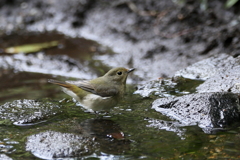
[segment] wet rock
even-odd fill
[[[207,80],[202,84],[200,85],[196,88],[197,92],[228,92],[239,93],[238,84],[240,80],[240,56],[234,58],[234,57],[225,54],[221,54],[196,63],[184,69],[177,72],[176,73],[173,79],[176,79],[176,77],[181,77],[194,79],[198,79]]]
[[[239,100],[238,95],[232,93],[239,93],[240,91],[239,87],[240,75],[240,57],[234,57],[224,54],[220,54],[220,55],[209,58],[196,63],[184,69],[177,72],[173,78],[164,84],[167,80],[152,81],[140,86],[135,93],[147,98],[152,95],[158,95],[161,97],[168,97],[170,98],[165,98],[154,101],[153,106],[154,109],[174,119],[179,120],[181,124],[177,124],[173,126],[192,125],[197,125],[202,128],[205,132],[209,133],[213,128],[224,127],[228,126],[235,122],[239,117],[238,113],[239,111]],[[151,121],[151,126],[158,128],[169,128],[164,126],[164,125],[156,120]],[[193,93],[198,91],[199,93],[182,96],[185,94]],[[190,79],[196,79],[201,81],[190,81]],[[174,97],[172,96],[181,96],[183,97]],[[207,80],[204,82],[200,80],[202,80]]]
[[[180,70],[175,73],[174,77],[178,77],[178,76],[186,78],[195,79],[199,79],[204,80],[208,79],[213,76],[227,70],[227,68],[231,68],[233,65],[237,65],[236,64],[237,59],[230,56],[226,54],[219,54],[221,55],[214,56],[204,60],[198,62],[191,65],[184,69]]]
[[[8,102],[2,105],[0,105],[0,124],[5,125],[10,125],[13,123],[16,125],[30,124],[39,123],[45,120],[49,117],[53,116],[61,112],[60,107],[59,105],[53,103],[47,102],[42,102],[33,100],[29,100],[26,99],[22,100],[16,100],[12,102]]]
[[[20,143],[16,141],[11,140],[13,139],[8,138],[4,138],[0,140],[0,152],[3,153],[10,154],[16,151],[17,145]],[[9,158],[9,160],[12,158],[10,158],[4,154],[0,154],[0,159],[2,160],[2,159],[6,160],[4,159],[8,160]],[[1,134],[4,135],[4,132],[1,128]]]
[[[227,65],[224,70],[223,70],[217,74],[208,79],[202,84],[200,85],[196,88],[198,92],[225,92],[240,93],[239,87],[240,77],[240,57],[237,58],[236,57],[234,63],[227,63]]]
[[[181,97],[177,97],[161,98],[154,101],[152,105],[152,108],[161,113],[168,116],[173,119],[178,120],[181,124],[186,126],[193,125],[197,125],[202,128],[204,132],[209,133],[215,128],[222,128],[227,127],[239,121],[240,116],[239,115],[240,108],[239,97],[237,94],[221,92],[222,93],[199,93],[187,95]]]
[[[178,134],[177,135],[183,138],[184,138],[186,129],[184,128],[180,128],[185,125],[180,124],[182,123],[181,122],[173,121],[167,121],[154,119],[150,119],[147,121],[151,124],[147,125],[147,127],[153,127],[158,129],[162,129],[168,131],[174,132]]]
[[[142,96],[143,97],[149,97],[153,95],[156,96],[164,97],[168,97],[179,96],[195,92],[196,91],[196,87],[200,85],[199,84],[203,83],[203,81],[189,79],[181,78],[181,77],[174,80],[170,79],[161,79],[153,81],[150,81],[145,84],[141,85],[139,85],[137,90],[133,93],[136,94],[138,94]]]
[[[13,159],[4,154],[0,154],[0,159],[7,160],[13,160]]]
[[[70,133],[63,133],[52,131],[45,131],[47,132],[43,132],[33,135],[29,136],[26,143],[26,150],[29,151],[37,157],[45,159],[71,157],[79,157],[85,155],[90,155],[96,148],[97,144],[94,140],[94,138],[83,137],[83,136]]]
[[[158,81],[151,81],[143,85],[138,86],[137,92],[136,90],[134,93],[134,94],[138,94],[142,96],[143,97],[150,97],[150,95],[159,91],[161,91],[161,94],[163,94],[163,88],[161,87],[161,83]]]
[[[216,75],[210,78],[196,88],[198,92],[227,92],[238,93],[240,92],[239,88],[240,76],[240,66],[238,66],[233,68],[232,68],[226,71]]]

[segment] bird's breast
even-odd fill
[[[89,94],[85,96],[80,102],[83,106],[84,108],[93,110],[94,111],[106,110],[110,110],[112,108],[118,103],[118,99],[117,98],[113,96],[109,97],[102,97],[98,95],[93,94]]]

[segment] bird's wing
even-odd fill
[[[90,81],[67,81],[70,83],[75,85],[84,90],[88,92],[90,92],[94,94],[96,94],[96,92],[92,84],[90,83],[88,82]]]
[[[116,87],[111,86],[113,87],[105,86],[98,86],[96,89],[96,93],[101,96],[104,97],[108,97],[116,95],[120,92],[119,91]]]
[[[105,85],[107,84],[103,85],[98,83],[99,84],[95,85],[91,83],[89,82],[91,81],[79,81],[75,82],[71,81],[70,83],[75,85],[84,90],[103,97],[108,97],[113,96],[119,93],[119,92],[116,87],[112,86],[110,88],[109,84]]]

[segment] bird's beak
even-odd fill
[[[127,73],[129,73],[135,70],[135,68],[132,68],[128,70]]]

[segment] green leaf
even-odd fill
[[[208,7],[208,0],[201,0],[200,7],[201,10],[206,11]]]
[[[231,7],[236,3],[239,1],[237,0],[227,0],[226,5],[225,3],[226,8],[230,8]]]

